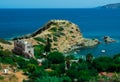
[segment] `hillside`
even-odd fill
[[[120,3],[115,3],[113,4],[108,4],[101,7],[101,8],[108,9],[120,9]]]
[[[61,52],[64,52],[69,51],[75,48],[83,47],[87,47],[96,45],[98,44],[98,40],[94,40],[88,39],[83,38],[83,37],[78,26],[75,24],[69,21],[65,20],[50,20],[50,21],[43,26],[43,27],[32,33],[28,35],[23,36],[18,38],[14,38],[14,40],[18,39],[22,39],[32,43],[34,45],[41,44],[46,45],[47,39],[49,38],[51,46],[51,51],[58,50]]]

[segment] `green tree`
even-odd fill
[[[53,52],[51,52],[48,56],[48,60],[53,64],[59,64],[64,62],[64,55],[61,53],[57,51]]]
[[[44,52],[50,52],[51,48],[51,45],[50,40],[51,39],[47,38],[47,42],[45,47]]]
[[[94,59],[93,64],[96,69],[100,72],[104,71],[108,71],[109,67],[111,67],[112,59],[113,58],[107,57],[101,57]]]
[[[67,76],[63,76],[62,78],[62,82],[72,82],[71,78]]]
[[[43,68],[37,67],[36,68],[29,76],[29,77],[31,81],[30,82],[32,81],[33,82],[37,79],[42,77],[47,76],[47,74],[44,70]],[[38,80],[38,82],[39,82],[39,81]]]
[[[76,78],[79,78],[79,74],[77,70],[75,69],[69,69],[66,71],[66,75],[70,77],[72,80]]]
[[[44,46],[42,45],[35,45],[34,48],[34,54],[36,58],[39,58],[42,54],[44,51]]]
[[[86,60],[88,63],[92,63],[93,59],[93,55],[89,53],[89,54],[86,55]]]
[[[90,71],[88,70],[83,70],[79,71],[78,75],[79,73],[78,82],[89,82],[89,80],[90,80],[92,76],[90,75]]]
[[[50,77],[51,76],[47,76],[39,78],[33,82],[62,82],[62,79],[58,77],[54,76]]]
[[[26,70],[30,73],[33,73],[36,69],[36,65],[32,64],[28,64],[26,69],[28,69]]]
[[[120,54],[115,54],[117,55],[114,55],[113,59],[120,58]]]

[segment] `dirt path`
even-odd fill
[[[28,79],[28,76],[27,76],[23,74],[23,71],[19,71],[13,74],[18,78],[18,81],[16,82],[23,82],[24,79]]]

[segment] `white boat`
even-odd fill
[[[105,50],[101,50],[102,53],[105,53],[107,51]]]

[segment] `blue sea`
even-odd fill
[[[0,9],[0,38],[3,38],[8,40],[14,37],[23,35],[31,33],[35,31],[39,28],[41,27],[47,22],[52,19],[59,19],[68,20],[78,25],[84,37],[89,38],[96,38],[100,40],[101,42],[101,44],[95,47],[86,49],[80,49],[80,52],[74,53],[77,56],[85,55],[89,53],[91,53],[95,56],[97,57],[103,55],[114,56],[112,55],[120,53],[120,10],[115,9]],[[104,43],[102,39],[105,35],[111,36],[114,39],[118,41],[116,43],[106,44]],[[101,50],[106,50],[106,52],[105,53],[101,53]]]

